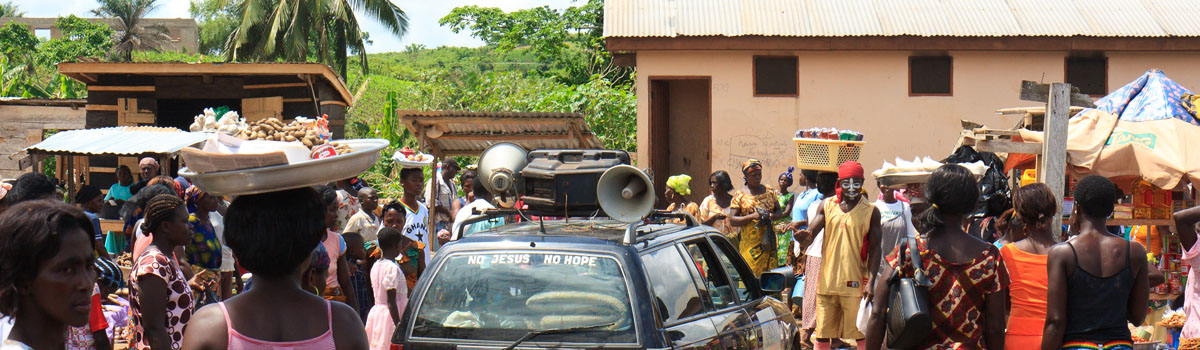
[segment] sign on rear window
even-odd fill
[[[633,325],[627,285],[616,258],[601,255],[572,253],[543,253],[508,252],[500,253],[459,254],[449,257],[439,270],[419,304],[413,322],[412,337],[513,341],[534,330],[606,325],[598,328],[563,334],[551,334],[540,336],[531,341],[590,343],[634,343],[637,339]]]

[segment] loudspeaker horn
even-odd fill
[[[528,164],[527,152],[524,148],[512,143],[498,143],[489,147],[479,156],[477,174],[477,181],[482,181],[483,186],[502,202],[517,196],[519,178],[518,173]]]
[[[648,175],[638,168],[627,165],[619,165],[611,168],[602,174],[597,184],[596,195],[600,206],[607,216],[616,220],[624,222],[635,222],[643,219],[653,211],[656,198],[652,183]]]

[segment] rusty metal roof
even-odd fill
[[[568,148],[599,149],[605,146],[587,125],[583,115],[575,113],[527,112],[477,112],[455,111],[419,111],[404,110],[396,112],[402,122],[411,132],[427,142],[424,151],[441,153],[446,156],[477,156],[494,143],[511,142],[529,150],[542,149],[564,149]]]
[[[1085,0],[1063,1],[1029,0],[687,0],[605,0],[604,33],[606,37],[753,36],[839,37],[846,36],[999,37],[1003,36],[1174,37],[1200,37],[1200,0]]]
[[[57,133],[39,143],[24,149],[29,152],[38,153],[92,155],[132,155],[155,154],[172,154],[184,148],[204,141],[209,138],[209,134],[183,131],[175,128],[149,127],[111,127],[105,128],[70,130]]]
[[[340,99],[348,105],[354,105],[353,97],[340,77],[327,65],[319,63],[295,63],[291,62],[247,63],[240,62],[222,63],[151,62],[65,62],[57,64],[58,72],[86,84],[94,84],[98,74],[160,76],[299,76],[310,75],[322,78],[336,90]]]

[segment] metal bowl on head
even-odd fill
[[[206,173],[196,173],[187,168],[180,169],[179,174],[191,181],[193,185],[211,194],[220,195],[242,195],[264,193],[325,184],[358,176],[374,165],[380,157],[380,152],[390,144],[386,139],[352,139],[335,141],[350,147],[354,151],[346,154],[292,164]]]

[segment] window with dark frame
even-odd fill
[[[951,96],[953,88],[953,67],[952,56],[927,56],[923,57],[909,57],[909,96]]]
[[[1106,57],[1068,57],[1066,60],[1065,81],[1073,86],[1078,88],[1081,93],[1087,94],[1093,96],[1102,96],[1108,94],[1107,83],[1107,61]]]
[[[754,56],[753,62],[754,96],[779,96],[790,97],[798,95],[798,58],[794,56]]]

